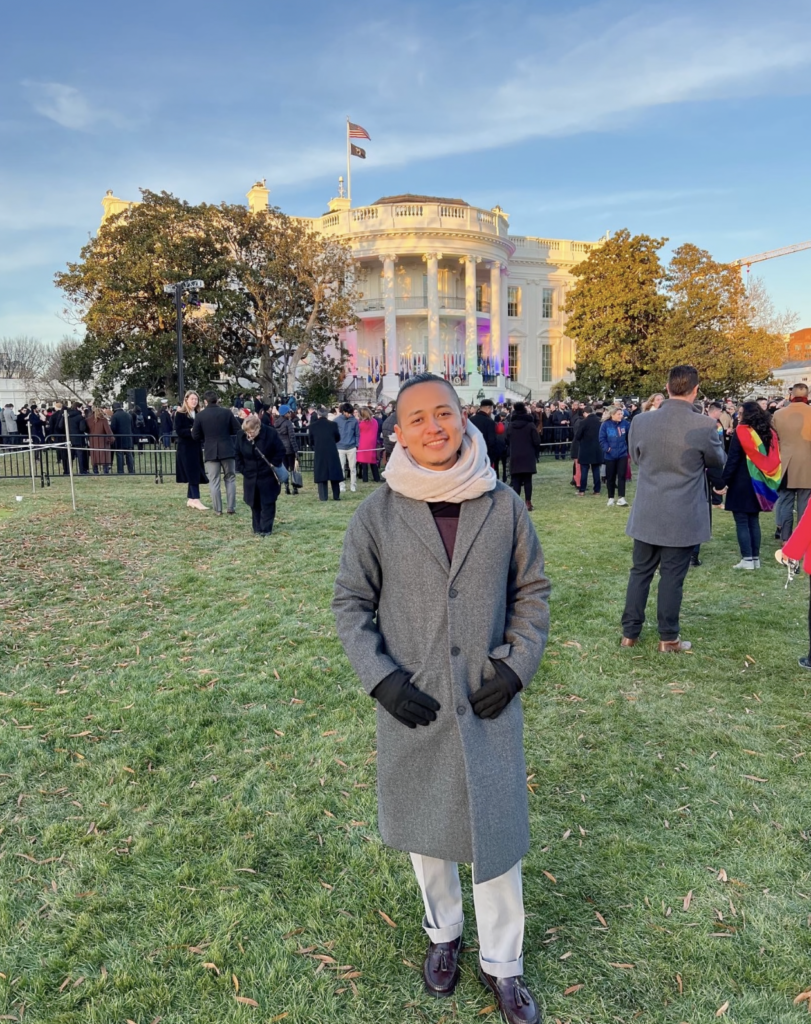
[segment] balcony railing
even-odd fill
[[[426,310],[428,306],[428,300],[426,296],[395,296],[395,310]],[[385,310],[385,298],[360,299],[355,305],[356,312],[376,312]],[[445,310],[465,310],[465,298],[439,293],[439,308]],[[489,312],[489,303],[477,303],[477,311]]]
[[[384,300],[381,298],[373,298],[371,299],[362,299],[355,303],[355,308],[356,312],[384,311]]]
[[[338,237],[371,232],[376,233],[401,230],[405,221],[410,229],[432,230],[450,227],[476,235],[506,239],[510,236],[507,215],[469,206],[444,203],[424,203],[383,204],[331,212],[316,220],[314,225],[325,234]]]
[[[427,308],[427,298],[423,296],[414,296],[410,297],[400,296],[395,296],[395,309],[423,310]]]

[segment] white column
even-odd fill
[[[478,335],[476,297],[476,270],[478,259],[470,255],[461,259],[465,267],[465,358],[468,386],[474,387],[478,390],[481,386],[482,380],[478,365]]]
[[[490,325],[491,343],[490,347],[492,360],[497,360],[499,367],[499,377],[503,377],[502,326],[502,263],[494,260],[491,264],[491,302]],[[502,381],[499,386],[504,386]]]
[[[426,253],[423,258],[427,266],[427,300],[428,322],[428,371],[442,376],[444,370],[440,350],[440,332],[438,282],[438,261],[442,253]]]
[[[394,266],[398,257],[394,254],[388,254],[380,256],[384,270],[383,290],[386,346],[386,373],[383,379],[383,391],[387,397],[394,398],[399,390],[399,362],[396,331],[396,314]]]

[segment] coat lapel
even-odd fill
[[[401,519],[411,532],[428,550],[447,573],[449,567],[449,563],[443,542],[427,503],[399,495],[394,492],[396,500],[396,506]]]
[[[461,510],[451,566],[450,579],[452,582],[460,571],[469,552],[484,524],[491,510],[493,502],[492,492],[488,492],[480,497],[463,503]]]

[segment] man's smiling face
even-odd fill
[[[421,467],[438,471],[450,469],[456,462],[467,423],[467,414],[461,411],[457,395],[450,385],[440,381],[427,381],[405,389],[397,399],[397,423],[394,429],[399,443],[408,450],[415,462]]]

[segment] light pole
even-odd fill
[[[193,302],[197,300],[196,292],[204,287],[204,281],[197,279],[190,279],[184,281],[163,285],[164,293],[173,294],[176,311],[177,362],[178,370],[178,405],[183,402],[185,391],[183,341],[182,335],[183,317],[183,305],[182,300],[184,293],[191,292]]]

